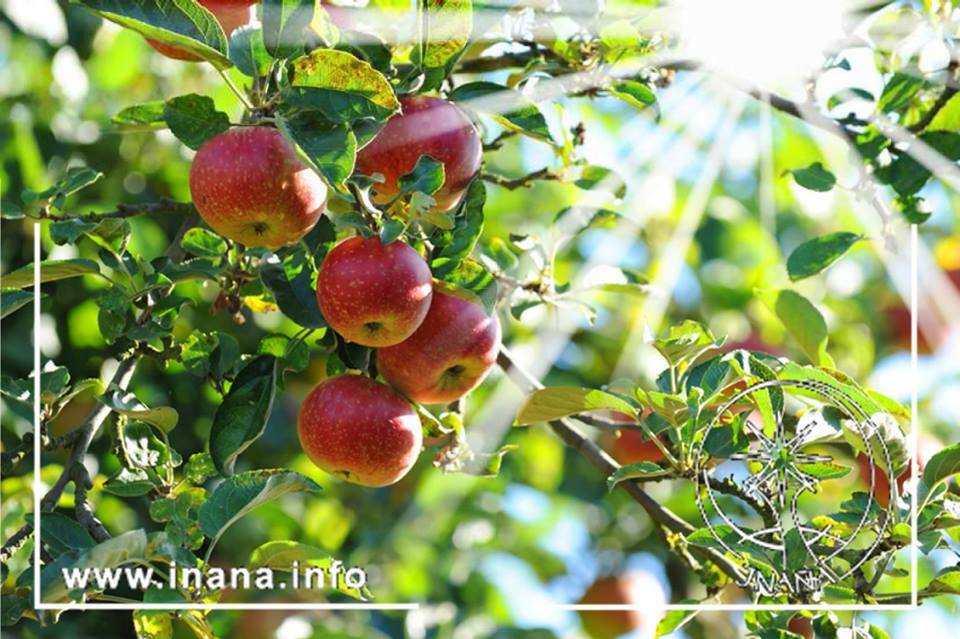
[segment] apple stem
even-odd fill
[[[244,106],[247,111],[253,111],[255,108],[248,98],[230,78],[224,69],[217,68],[217,71],[226,84],[238,98]]]

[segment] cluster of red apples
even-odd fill
[[[386,383],[355,373],[325,379],[310,392],[299,411],[298,432],[303,449],[319,468],[351,482],[367,486],[385,486],[400,480],[414,464],[422,447],[422,425],[412,402],[443,405],[457,401],[479,384],[495,363],[501,337],[499,321],[472,298],[435,283],[425,257],[400,239],[385,244],[377,237],[357,236],[344,240],[330,251],[320,266],[317,279],[317,302],[330,327],[347,341],[377,349],[376,367]],[[193,160],[189,183],[195,207],[207,224],[221,235],[246,246],[275,249],[296,243],[313,228],[325,211],[327,189],[320,177],[299,158],[295,150],[277,129],[265,126],[235,126],[203,143]],[[372,200],[383,205],[399,195],[398,179],[411,171],[421,155],[428,155],[444,164],[445,183],[433,196],[438,211],[453,210],[479,169],[483,147],[472,122],[454,105],[437,97],[407,96],[400,99],[401,109],[357,155],[357,172],[366,175],[382,174],[384,180],[373,187]],[[249,1],[201,0],[228,31],[250,19]],[[187,53],[152,42],[159,51],[182,60]]]

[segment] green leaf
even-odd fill
[[[31,598],[26,595],[15,595],[11,594],[0,596],[0,622],[0,626],[6,627],[15,625],[25,614],[33,609],[33,603]],[[29,574],[33,571],[27,571],[21,574]]]
[[[57,184],[54,188],[59,195],[66,196],[70,195],[99,181],[103,177],[103,173],[99,172],[87,167],[71,167]]]
[[[424,67],[440,69],[446,68],[456,60],[469,41],[473,27],[472,0],[426,0],[424,4],[422,57],[421,62]]]
[[[960,595],[960,568],[954,566],[946,568],[940,571],[924,590],[931,593],[941,594]]]
[[[496,278],[477,260],[470,258],[461,259],[455,268],[448,268],[447,265],[452,258],[437,258],[431,264],[434,275],[457,290],[465,292],[476,298],[485,308],[488,314],[494,312],[498,290]]]
[[[237,474],[223,481],[211,492],[208,498],[199,508],[198,519],[202,532],[211,539],[211,547],[216,544],[220,537],[233,523],[259,506],[288,494],[299,492],[317,493],[322,489],[313,481],[296,472],[280,470],[257,470]]]
[[[652,344],[657,351],[672,365],[688,364],[692,363],[709,350],[717,348],[723,345],[724,339],[716,339],[710,330],[697,322],[692,320],[684,320],[681,324],[671,326],[666,337],[655,339]]]
[[[872,103],[875,99],[872,93],[863,89],[854,87],[843,91],[830,97],[827,103],[828,109],[832,109],[856,97]]]
[[[0,291],[0,319],[4,318],[11,314],[20,308],[32,302],[33,298],[33,292],[12,288],[9,289],[5,288]]]
[[[821,272],[837,260],[862,238],[862,235],[848,232],[835,232],[803,242],[793,250],[787,260],[787,269],[791,281],[797,281],[811,276]]]
[[[298,341],[294,346],[294,340],[284,335],[278,334],[272,334],[263,338],[258,345],[257,354],[267,354],[276,357],[283,363],[284,367],[296,371],[304,371],[309,364],[310,352],[308,344],[304,341]]]
[[[128,461],[137,468],[147,470],[148,474],[158,468],[169,466],[177,467],[182,462],[182,458],[177,451],[169,447],[155,435],[150,425],[139,421],[129,421],[122,429],[122,436],[121,441],[122,451]]]
[[[584,190],[597,189],[612,193],[616,198],[621,198],[625,195],[626,189],[626,182],[614,171],[604,167],[592,165],[587,165],[582,167],[580,177],[573,181],[576,186]]]
[[[517,90],[488,81],[478,81],[459,86],[449,94],[449,100],[462,104],[476,111],[488,114],[505,127],[543,141],[553,141],[548,126],[542,113],[535,103]]]
[[[121,468],[119,472],[105,482],[103,488],[106,492],[123,497],[136,497],[146,495],[157,486],[145,469],[137,468]]]
[[[635,416],[636,410],[633,405],[618,396],[596,389],[557,386],[538,390],[528,396],[518,411],[515,423],[519,425],[526,425],[553,420],[594,410],[603,409],[612,410]]]
[[[250,77],[259,77],[264,76],[268,73],[272,59],[265,46],[262,29],[251,25],[245,25],[233,31],[229,39],[229,57],[238,70]]]
[[[379,236],[381,244],[385,246],[398,239],[407,228],[407,223],[400,219],[396,218],[390,218],[385,220]]]
[[[743,413],[729,424],[717,425],[710,429],[704,442],[704,449],[711,457],[725,459],[736,453],[744,451],[749,447],[749,440],[744,431],[744,424],[748,416],[747,412]]]
[[[218,471],[225,476],[231,475],[238,456],[264,433],[276,392],[278,359],[270,355],[261,355],[250,360],[238,374],[215,414],[209,438],[209,452]]]
[[[318,328],[327,326],[317,303],[314,281],[314,271],[302,246],[298,246],[281,261],[277,256],[271,256],[262,260],[261,277],[262,282],[273,294],[279,308],[286,316],[301,326],[307,328]]]
[[[280,59],[294,56],[302,52],[306,40],[305,31],[313,18],[316,4],[315,0],[263,0],[262,4],[263,40],[266,50],[274,57]]]
[[[41,527],[43,542],[48,548],[54,557],[69,551],[84,551],[94,546],[95,542],[87,530],[79,523],[62,514],[54,512],[46,512],[42,514]]]
[[[758,295],[768,308],[773,311],[787,330],[800,346],[812,363],[832,367],[833,361],[827,352],[828,330],[825,320],[817,308],[806,298],[792,290],[759,292]]]
[[[148,610],[135,610],[132,615],[133,626],[138,639],[172,639],[173,633],[172,614],[167,612]]]
[[[441,231],[438,238],[434,242],[436,258],[445,260],[442,267],[434,266],[433,271],[439,277],[458,266],[461,260],[471,255],[482,233],[484,226],[483,208],[486,200],[486,188],[484,182],[479,179],[475,179],[471,183],[461,204],[452,229]]]
[[[659,622],[656,628],[655,639],[669,635],[680,629],[688,623],[698,614],[698,610],[672,610],[667,612]],[[679,602],[680,604],[695,605],[699,603],[696,600],[688,599]]]
[[[923,86],[924,82],[921,78],[905,73],[898,72],[894,74],[884,87],[877,104],[878,110],[884,113],[889,113],[900,109],[909,104],[916,94]]]
[[[903,151],[890,165],[877,171],[878,178],[891,185],[898,194],[903,197],[914,195],[923,187],[932,175],[929,169],[922,164],[909,153]],[[951,162],[960,161],[960,133],[943,131],[931,131],[920,136],[920,140]]]
[[[81,219],[74,218],[65,220],[59,220],[52,223],[49,228],[51,240],[57,245],[74,244],[82,235],[98,226],[97,222],[88,222]]]
[[[613,490],[618,483],[630,479],[645,479],[662,476],[667,472],[654,462],[642,462],[621,466],[607,478],[607,486],[608,490]]]
[[[960,443],[956,443],[942,449],[930,458],[925,467],[923,473],[923,482],[929,491],[931,490],[954,475],[960,472]]]
[[[248,567],[252,572],[262,567],[288,572],[293,572],[295,562],[300,571],[304,572],[310,568],[319,568],[325,571],[329,569],[332,565],[334,558],[324,551],[313,546],[293,541],[278,540],[265,543],[257,548],[252,552],[248,562]],[[373,597],[368,589],[357,590],[346,587],[341,576],[335,586],[338,591],[361,601],[367,601]]]
[[[114,412],[155,426],[165,432],[171,431],[177,424],[179,417],[178,411],[171,407],[160,407],[150,408],[141,403],[133,393],[118,391],[114,391],[98,398],[100,402],[110,407]]]
[[[740,534],[727,525],[715,525],[712,530],[708,528],[700,528],[685,537],[689,544],[711,548],[722,551],[726,550],[724,544],[735,552],[744,554],[754,562],[772,568],[772,558],[758,545],[743,540]],[[743,527],[744,532],[751,533],[749,529]]]
[[[88,274],[99,274],[100,270],[96,262],[86,259],[79,258],[64,260],[45,260],[40,263],[40,283],[60,280]],[[0,288],[24,288],[33,284],[33,275],[34,265],[32,263],[10,272],[0,277]]]
[[[317,49],[309,54],[298,58],[292,62],[290,70],[290,85],[286,91],[286,102],[293,106],[320,111],[329,121],[347,123],[368,118],[383,122],[399,108],[399,102],[388,79],[368,63],[347,52],[333,49]]]
[[[186,232],[181,240],[181,247],[187,252],[197,256],[214,257],[221,257],[226,253],[227,249],[226,241],[214,232],[200,227],[195,227],[190,229]]]
[[[438,191],[442,186],[445,180],[444,164],[428,155],[420,155],[412,171],[398,178],[398,185],[401,191],[406,193],[419,192],[431,195]]]
[[[657,102],[656,94],[645,84],[641,82],[633,80],[626,80],[614,84],[610,89],[610,94],[639,109],[643,109]]]
[[[193,150],[199,149],[203,143],[218,134],[227,131],[230,127],[230,122],[227,115],[217,110],[212,98],[195,94],[188,94],[172,98],[165,103],[164,110],[164,119],[172,132],[180,141]]]
[[[798,464],[797,468],[804,473],[821,480],[837,479],[846,476],[852,469],[846,466],[831,462],[813,462],[815,463]]]
[[[346,124],[331,122],[312,113],[302,113],[288,120],[278,118],[277,122],[280,130],[302,153],[311,167],[334,189],[344,193],[343,183],[353,173],[358,147],[356,135]]]
[[[105,19],[135,31],[149,38],[184,50],[212,63],[219,68],[230,67],[230,61],[227,56],[227,39],[216,17],[193,0],[74,0],[80,4],[90,9]]]
[[[166,123],[163,116],[165,103],[159,100],[130,106],[123,109],[111,118],[111,122],[124,130],[148,130],[166,128]]]
[[[147,535],[143,529],[137,529],[122,534],[107,540],[79,554],[65,553],[53,562],[44,565],[41,574],[41,600],[45,603],[65,603],[71,601],[71,593],[63,579],[63,569],[76,569],[80,570],[97,568],[106,569],[145,559],[147,550]]]
[[[960,93],[954,95],[936,115],[926,129],[932,131],[940,131],[953,132],[960,131]]]
[[[799,185],[807,189],[820,192],[826,192],[831,190],[836,184],[836,177],[819,162],[816,162],[805,168],[800,169],[796,169],[789,171]]]

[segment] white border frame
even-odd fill
[[[271,610],[312,611],[351,610],[412,611],[420,608],[420,603],[222,603],[200,604],[193,603],[177,605],[162,603],[45,603],[41,601],[40,557],[41,541],[41,494],[44,488],[40,477],[41,463],[40,425],[39,421],[40,409],[41,355],[39,345],[40,317],[40,295],[41,227],[39,222],[34,224],[33,259],[33,308],[34,312],[32,337],[34,378],[34,443],[33,484],[34,506],[34,542],[33,607],[38,610],[192,610]]]
[[[40,478],[41,437],[34,436],[34,549],[34,609],[41,610],[241,610],[253,609],[298,611],[323,610],[397,610],[412,611],[420,608],[420,603],[390,603],[386,604],[366,603],[296,603],[190,604],[174,605],[159,603],[128,604],[122,603],[72,603],[68,604],[46,603],[41,601],[40,576],[41,518],[40,495],[43,489]],[[665,604],[661,610],[698,612],[713,611],[741,612],[752,611],[833,611],[874,612],[915,610],[919,606],[918,587],[917,490],[911,492],[911,604],[817,604],[813,605],[795,604],[784,605],[770,604]],[[911,413],[910,450],[916,452],[918,444],[918,323],[917,319],[918,297],[918,227],[911,224],[910,235],[910,297],[909,304],[911,319]],[[41,240],[40,223],[34,223],[33,333],[34,379],[34,433],[39,434],[41,359],[39,344],[40,310],[40,284]],[[558,604],[545,607],[551,610],[578,611],[616,611],[644,609],[638,606],[614,604]],[[912,476],[916,482],[920,477],[916,456],[912,453],[910,461]]]

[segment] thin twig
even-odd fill
[[[957,86],[948,84],[935,102],[919,121],[906,128],[913,133],[918,133],[922,132],[930,125],[937,115],[960,90]],[[960,63],[953,61],[948,68],[948,72],[960,69]]]
[[[571,448],[580,454],[605,476],[610,476],[620,468],[619,464],[595,444],[587,438],[568,419],[559,419],[548,422],[551,429]],[[695,531],[694,527],[671,511],[661,505],[642,488],[640,483],[632,480],[625,480],[617,485],[630,495],[648,514],[654,521],[672,532],[687,535]],[[501,347],[497,360],[498,364],[515,384],[522,390],[529,393],[543,388],[542,384],[528,372],[518,365],[506,349]],[[708,548],[696,547],[691,550],[705,557],[716,565],[728,576],[735,581],[741,578],[740,568],[722,553]]]
[[[508,178],[504,176],[487,172],[482,172],[480,176],[483,180],[493,183],[510,190],[514,190],[518,188],[528,188],[532,187],[534,182],[539,180],[546,181],[557,181],[561,177],[548,167],[543,168],[518,178]]]

